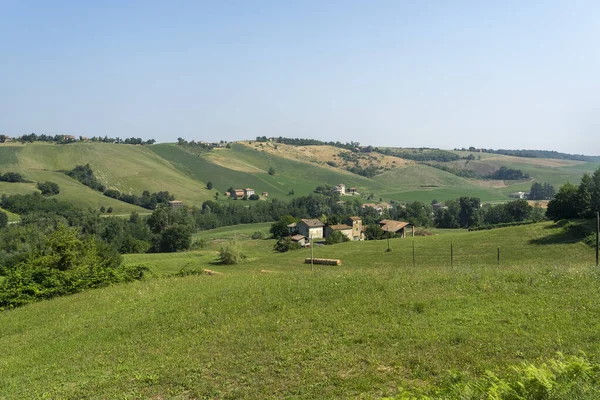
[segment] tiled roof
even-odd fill
[[[325,225],[320,221],[317,219],[302,219],[301,221],[309,227],[321,227]]]
[[[352,228],[352,227],[345,224],[339,224],[335,225],[330,225],[329,228],[333,230],[351,230]]]

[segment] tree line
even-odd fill
[[[12,139],[23,143],[44,142],[51,142],[59,144],[64,144],[73,143],[79,141],[101,142],[106,143],[124,144],[137,145],[151,145],[157,142],[153,139],[145,140],[133,137],[122,139],[118,137],[112,138],[105,136],[106,137],[94,136],[88,139],[82,136],[76,137],[72,135],[66,135],[62,134],[56,135],[51,135],[31,133],[32,134],[26,134]],[[8,139],[8,135],[0,135],[0,143],[5,143]]]

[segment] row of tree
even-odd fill
[[[20,173],[12,172],[7,172],[3,174],[0,173],[0,182],[7,182],[12,183],[27,182],[24,177]]]
[[[97,137],[95,136],[89,139],[82,136],[76,137],[72,135],[66,135],[62,134],[56,135],[49,135],[43,134],[39,135],[34,133],[18,136],[14,140],[24,143],[43,142],[52,142],[60,144],[64,144],[73,143],[77,141],[84,141],[97,142],[121,144],[142,145],[150,145],[156,142],[154,139],[146,140],[134,137],[122,139],[118,137],[114,138],[109,138],[108,136],[102,137]],[[5,143],[8,139],[8,135],[0,135],[0,143]]]
[[[585,173],[581,179],[579,186],[568,183],[564,184],[548,205],[547,216],[555,221],[563,219],[582,218],[591,218],[595,216],[595,213],[600,211],[600,167],[593,174]]]

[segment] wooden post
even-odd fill
[[[600,212],[596,212],[597,221],[596,232],[596,266],[600,265],[599,253],[600,243]]]
[[[390,232],[388,232],[387,237],[387,252],[391,252],[390,243]]]
[[[414,225],[412,225],[411,228],[412,234],[413,239],[414,237]]]
[[[451,264],[452,269],[453,267],[453,245],[451,241],[450,248]]]
[[[310,246],[311,250],[311,272],[313,272],[314,264],[314,248],[313,237],[310,233],[310,227],[309,229]]]
[[[501,257],[500,253],[501,255],[500,251],[500,247],[498,247],[497,254],[497,263],[499,268],[500,264],[500,258]]]
[[[412,242],[412,257],[413,267],[415,267],[415,248],[414,239]]]

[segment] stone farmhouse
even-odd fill
[[[411,234],[414,238],[414,226],[408,222],[399,221],[384,219],[379,222],[380,226],[383,231],[398,235],[402,238],[406,238],[407,234],[407,227],[411,227]]]

